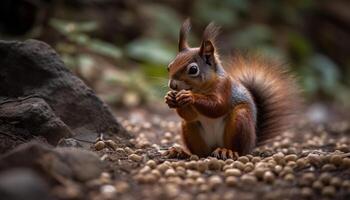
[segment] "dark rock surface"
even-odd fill
[[[65,147],[53,148],[45,144],[36,142],[31,142],[19,146],[4,155],[0,156],[0,171],[16,168],[28,168],[37,172],[48,180],[55,180],[59,182],[61,181],[56,178],[61,177],[68,179],[83,182],[99,177],[103,169],[103,165],[98,157],[95,153],[79,148],[69,148]]]
[[[10,135],[26,140],[34,136],[42,136],[52,144],[56,144],[61,137],[85,135],[90,134],[96,136],[100,133],[109,134],[115,134],[121,138],[129,136],[115,119],[108,107],[95,95],[93,91],[67,69],[57,53],[45,43],[34,40],[28,40],[24,42],[10,42],[0,41],[0,135],[11,139]]]
[[[13,200],[25,200],[23,199],[30,200],[45,200],[52,199],[49,194],[49,187],[45,180],[43,179],[32,170],[20,168],[17,168],[6,171],[0,173],[0,199]]]

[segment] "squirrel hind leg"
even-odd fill
[[[183,142],[187,148],[191,153],[199,156],[202,157],[208,156],[210,154],[210,150],[209,148],[203,139],[200,134],[200,128],[198,122],[189,122],[183,121],[182,124],[182,136]]]
[[[255,147],[256,143],[255,123],[252,110],[248,106],[244,104],[236,106],[230,115],[226,124],[224,135],[224,143],[225,147],[234,151],[238,152],[239,155],[244,155],[250,153],[253,148]]]

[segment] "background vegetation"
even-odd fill
[[[191,43],[194,47],[199,44],[202,30],[212,20],[223,28],[219,40],[222,54],[227,56],[238,51],[253,51],[287,63],[298,76],[306,98],[310,101],[324,101],[349,106],[350,90],[350,59],[348,55],[350,51],[350,2],[345,0],[330,1],[322,0],[317,1],[307,0],[267,0],[263,1],[245,0],[169,0],[165,1],[155,0],[41,0],[5,0],[0,3],[1,19],[0,23],[1,39],[21,39],[36,38],[51,44],[60,54],[67,66],[80,76],[108,102],[117,106],[122,105],[135,106],[161,99],[166,90],[167,77],[166,66],[176,53],[179,26],[185,18],[190,17],[193,25]]]

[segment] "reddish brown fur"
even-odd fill
[[[257,122],[257,140],[258,144],[262,144],[287,129],[295,120],[296,112],[300,109],[298,109],[301,102],[298,88],[296,84],[295,79],[287,70],[284,66],[275,62],[265,60],[257,56],[244,57],[240,55],[237,55],[228,66],[227,71],[233,79],[243,84],[250,92],[253,96],[258,111]]]
[[[249,153],[256,144],[261,144],[284,131],[293,120],[294,113],[297,109],[300,102],[297,88],[294,79],[281,65],[256,57],[250,57],[236,56],[227,66],[225,74],[220,76],[213,71],[210,79],[200,85],[193,85],[192,91],[184,95],[190,96],[191,104],[184,107],[178,104],[176,108],[178,113],[184,120],[182,123],[182,134],[184,142],[190,152],[202,156],[208,156],[213,150],[207,146],[200,134],[200,122],[196,121],[199,114],[212,118],[217,118],[226,115],[224,133],[224,144],[222,152],[226,153],[228,148],[241,154]],[[209,54],[215,66],[222,64],[215,50],[215,40],[218,30],[212,23],[205,30],[203,36],[203,40],[200,48],[189,48],[186,39],[189,28],[189,24],[185,23],[180,32],[179,48],[181,51],[169,66],[169,71],[170,77],[181,77],[183,81],[190,82],[190,79],[187,80],[184,71],[185,67],[197,56],[201,56]],[[232,104],[232,83],[244,85],[253,99],[234,106]],[[257,109],[256,122],[251,105],[255,105]],[[169,104],[173,102],[170,99]]]

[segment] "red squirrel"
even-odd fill
[[[224,67],[218,54],[215,40],[218,34],[218,27],[212,23],[205,28],[200,47],[190,48],[186,39],[190,29],[190,22],[187,18],[180,30],[178,47],[179,51],[174,60],[168,65],[170,90],[165,97],[165,101],[168,106],[175,109],[177,113],[182,119],[182,137],[186,148],[171,147],[165,154],[169,157],[184,157],[194,154],[201,157],[212,156],[223,159],[233,158],[250,153],[252,149],[284,131],[295,121],[292,117],[300,101],[295,79],[283,66],[260,58],[255,56],[247,57],[237,55],[232,57],[229,64]]]

